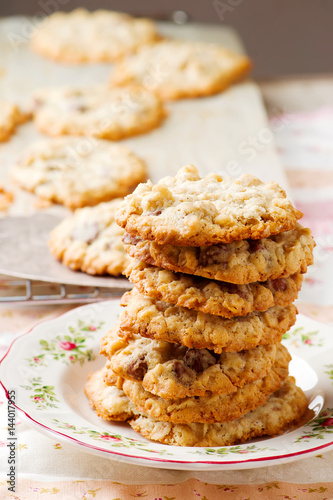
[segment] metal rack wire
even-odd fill
[[[35,305],[44,304],[60,304],[83,303],[89,303],[104,300],[111,298],[120,297],[126,290],[123,288],[91,287],[86,287],[75,285],[53,283],[16,278],[8,276],[0,275],[0,304],[11,303],[22,304],[26,304],[30,303]],[[129,282],[128,290],[132,287]]]

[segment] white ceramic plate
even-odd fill
[[[296,377],[296,382],[306,392],[312,409],[309,413],[308,422],[277,437],[259,439],[236,446],[213,448],[202,448],[178,447],[158,444],[144,439],[126,424],[106,422],[96,416],[86,400],[83,389],[88,373],[103,366],[104,357],[98,355],[100,339],[116,321],[120,311],[119,299],[76,308],[62,316],[38,325],[15,341],[0,364],[0,375],[1,383],[8,397],[8,391],[16,389],[16,406],[38,430],[52,435],[58,440],[66,440],[88,452],[130,463],[154,467],[194,470],[219,470],[252,468],[292,461],[327,451],[333,447],[333,330],[329,327],[300,316],[295,327],[285,336],[284,342],[293,356],[289,371]]]

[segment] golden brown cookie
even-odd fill
[[[291,277],[252,283],[244,285],[236,285],[228,283],[171,271],[133,259],[125,270],[125,274],[141,293],[157,300],[162,300],[168,303],[228,318],[235,316],[244,316],[254,311],[264,311],[275,305],[288,306],[297,298],[298,292],[301,288],[303,278],[301,274],[297,273]]]
[[[184,345],[191,348],[212,350],[217,353],[235,351],[240,351],[262,345],[280,342],[283,334],[291,328],[295,322],[297,310],[294,305],[284,307],[280,306],[275,306],[264,312],[255,312],[246,316],[229,319],[192,310],[183,307],[175,306],[142,295],[134,288],[132,291],[125,294],[122,299],[123,305],[127,305],[120,317],[120,322],[118,331],[120,336],[126,337],[135,334],[145,337]]]
[[[160,100],[152,91],[139,87],[127,87],[111,88],[97,85],[93,87],[63,87],[47,88],[36,92],[34,100],[35,105],[34,114],[34,120],[38,130],[51,136],[68,135],[87,136],[111,140],[118,140],[135,135],[147,132],[160,125],[167,114]]]
[[[195,97],[215,94],[225,89],[235,82],[244,78],[250,72],[251,62],[247,57],[228,50],[216,44],[189,41],[173,40],[165,40],[155,44],[147,45],[139,49],[138,52],[122,60],[115,68],[111,76],[111,85],[139,84],[149,88],[154,91],[163,99],[177,99],[185,97]]]
[[[179,272],[237,284],[245,284],[272,279],[287,277],[297,272],[305,273],[308,266],[313,263],[313,249],[315,245],[310,229],[302,227],[298,222],[293,229],[265,238],[254,240],[246,239],[225,244],[198,247],[167,245],[161,245],[155,241],[143,240],[126,232],[122,240],[126,250],[131,257],[145,262],[152,265]],[[281,283],[282,292],[285,283],[284,279]]]
[[[145,180],[147,176],[146,164],[128,148],[124,146],[97,139],[87,138],[60,137],[50,139],[32,144],[23,154],[16,165],[12,169],[11,173],[13,180],[19,184],[22,188],[33,192],[42,199],[63,204],[71,209],[87,206],[92,206],[111,199],[127,195],[141,182]]]
[[[283,190],[274,182],[266,184],[250,174],[244,174],[238,178],[223,178],[216,174],[211,174],[201,178],[195,166],[187,165],[178,171],[175,177],[165,177],[154,186],[150,181],[139,185],[131,195],[127,196],[116,215],[117,223],[129,233],[144,240],[152,240],[158,243],[185,246],[207,246],[250,238],[258,239],[292,229],[303,214],[293,207]]]
[[[31,117],[29,113],[24,113],[20,110],[18,106],[12,103],[4,101],[0,101],[0,142],[8,140],[14,132],[17,126],[27,121]]]
[[[192,423],[176,424],[169,422],[160,422],[148,416],[141,415],[129,421],[133,429],[140,433],[146,438],[169,445],[205,447],[214,447],[229,446],[262,436],[272,436],[280,434],[298,422],[307,409],[307,400],[302,390],[296,386],[293,377],[288,377],[280,389],[268,397],[265,403],[250,412],[235,420],[223,423],[214,423],[210,424],[200,423]]]
[[[162,398],[171,399],[207,395],[207,393],[220,394],[229,394],[249,383],[264,377],[271,368],[274,362],[277,349],[286,349],[280,344],[270,344],[239,352],[232,352],[217,354],[206,349],[189,349],[182,345],[143,338],[137,334],[125,339],[118,336],[117,326],[102,339],[100,352],[109,358],[106,364],[106,373],[112,375],[114,374],[122,378],[141,382],[144,389]],[[110,379],[108,375],[104,380],[114,386],[114,377]]]
[[[95,410],[96,414],[106,420],[126,421],[127,420],[138,414],[133,404],[128,399],[121,389],[118,389],[116,386],[106,385],[103,378],[104,374],[104,368],[94,373],[90,374],[84,388],[85,393],[89,401],[90,406]]]
[[[71,215],[66,218],[52,230],[49,241],[49,247],[53,255],[65,265],[74,270],[80,270],[89,274],[96,275],[108,274],[113,275],[120,275],[129,263],[130,258],[124,250],[121,240],[123,230],[114,222],[114,212],[121,202],[121,199],[116,199],[109,202],[101,203],[94,207],[89,207],[78,209]]]
[[[205,396],[198,396],[174,399],[163,399],[145,390],[140,382],[125,380],[123,384],[123,391],[140,411],[158,420],[175,423],[184,423],[199,422],[203,423],[224,422],[236,419],[263,404],[271,394],[279,389],[288,375],[288,365],[291,357],[286,349],[277,350],[274,365],[265,377],[246,385],[227,395],[212,394]]]
[[[154,42],[158,37],[155,25],[151,20],[141,18],[137,19],[123,13],[106,10],[97,10],[93,12],[80,8],[70,12],[57,12],[44,19],[31,38],[31,47],[39,54],[63,63],[79,63],[113,61],[118,58],[132,52],[143,44]]]

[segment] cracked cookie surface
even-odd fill
[[[284,307],[280,306],[275,306],[264,312],[256,312],[245,316],[228,319],[173,305],[144,296],[134,289],[122,297],[122,304],[127,306],[121,314],[118,330],[119,335],[125,338],[129,335],[136,334],[149,338],[175,343],[179,343],[187,347],[199,349],[210,349],[217,353],[250,349],[259,345],[273,344],[281,341],[282,335],[292,327],[296,320],[297,308],[293,305]]]
[[[97,139],[60,137],[38,142],[30,146],[23,154],[21,158],[11,171],[12,178],[23,188],[33,192],[42,199],[63,204],[72,209],[85,206],[91,206],[110,199],[124,196],[132,191],[138,184],[146,179],[147,171],[145,164],[131,150],[124,146]]]
[[[281,278],[264,282],[257,282],[244,285],[236,285],[228,283],[171,271],[159,267],[151,266],[143,262],[133,259],[124,273],[141,293],[157,300],[162,300],[168,303],[228,318],[236,316],[244,316],[254,311],[264,311],[275,305],[287,306],[294,302],[302,285],[303,276],[299,273],[287,278]]]
[[[235,420],[223,423],[214,423],[210,424],[198,423],[175,424],[170,422],[161,422],[143,414],[129,422],[133,429],[140,433],[146,438],[169,445],[207,447],[229,446],[262,436],[274,436],[280,434],[298,422],[307,409],[307,400],[302,390],[296,386],[293,377],[288,377],[280,389],[267,398],[266,402],[261,406]]]
[[[90,136],[102,139],[117,140],[146,132],[160,125],[166,114],[165,110],[160,100],[152,91],[139,87],[127,87],[109,88],[105,86],[97,86],[93,87],[67,87],[47,88],[37,91],[34,98],[34,120],[38,130],[51,136],[66,135]]]
[[[143,240],[139,237],[125,233],[123,240],[125,248],[131,257],[145,262],[149,264],[174,271],[237,284],[245,284],[272,279],[287,277],[297,272],[305,273],[308,266],[313,263],[313,249],[315,245],[310,229],[304,228],[297,223],[294,229],[261,239],[255,240],[246,239],[225,244],[198,247],[169,245],[162,245],[154,241]]]
[[[99,416],[106,420],[128,421],[131,427],[146,438],[169,445],[201,447],[228,446],[246,441],[254,437],[276,435],[281,433],[298,421],[307,409],[307,400],[302,390],[296,386],[293,377],[287,377],[280,389],[269,396],[264,404],[235,420],[222,423],[184,423],[184,424],[159,421],[138,411],[122,390],[114,386],[107,386],[103,380],[103,369],[91,375],[84,388],[90,404]]]
[[[207,246],[250,238],[258,239],[292,229],[303,214],[293,207],[283,190],[274,182],[266,184],[250,174],[244,174],[237,179],[223,178],[216,174],[211,174],[200,179],[198,171],[193,165],[187,165],[178,171],[175,177],[164,177],[155,186],[149,181],[138,186],[132,194],[127,196],[116,214],[117,223],[133,236],[137,236],[144,240],[153,240],[160,244],[167,244],[185,246]]]
[[[162,398],[168,399],[181,398],[193,396],[202,396],[208,393],[221,394],[229,394],[235,391],[240,387],[266,376],[274,362],[277,349],[284,350],[285,348],[280,344],[271,344],[257,347],[244,351],[217,354],[206,349],[190,349],[177,344],[143,338],[138,335],[133,335],[124,339],[119,336],[115,326],[101,341],[101,353],[107,357],[106,371],[128,380],[141,381],[144,389]],[[109,383],[114,384],[113,378]]]
[[[275,361],[271,369],[265,377],[245,385],[230,394],[224,395],[212,394],[204,396],[198,396],[174,399],[164,399],[145,390],[140,382],[125,380],[123,384],[123,390],[130,399],[140,411],[158,420],[176,423],[200,422],[202,423],[225,422],[236,419],[265,403],[269,395],[279,389],[288,375],[288,365],[291,357],[286,349],[277,351]]]

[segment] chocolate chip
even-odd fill
[[[124,244],[135,245],[143,240],[137,236],[133,235],[132,235],[128,233],[125,233],[122,239],[122,241]]]
[[[152,216],[157,216],[161,214],[163,212],[160,210],[155,210],[157,211],[147,213],[147,215]]]
[[[239,287],[236,292],[238,296],[242,298],[244,300],[248,300],[250,289],[248,285],[243,285],[241,288]]]
[[[181,379],[183,376],[184,375],[188,373],[187,370],[187,368],[182,361],[175,360],[173,363],[173,369],[177,377],[177,378]]]
[[[147,372],[148,368],[147,362],[145,361],[145,357],[143,354],[141,357],[136,359],[127,367],[127,371],[128,375],[136,380],[141,381],[142,381],[144,377]]]
[[[287,282],[285,278],[277,278],[279,279],[272,280],[271,283],[274,290],[282,292],[286,290],[287,286]]]
[[[210,247],[209,247],[203,251],[202,252],[200,256],[200,264],[203,266],[207,266],[215,264],[219,264],[221,262],[225,261],[227,257],[230,253],[229,249],[228,249],[222,245],[214,245]]]
[[[91,244],[97,237],[100,231],[98,224],[94,222],[95,223],[88,223],[81,226],[75,228],[72,233],[71,236],[73,240],[76,240],[84,242],[87,244]]]
[[[264,249],[264,246],[261,242],[261,240],[248,240],[249,245],[249,249],[250,253],[251,253]]]
[[[70,101],[68,105],[68,110],[71,111],[83,113],[87,112],[89,109],[86,105],[79,103],[78,103],[74,101]]]
[[[197,373],[201,373],[210,366],[216,363],[215,357],[211,354],[210,354],[208,350],[204,349],[188,349],[183,359],[186,365]]]
[[[80,105],[76,107],[75,110],[83,113],[87,111],[88,111],[89,108],[87,106],[83,105]]]

